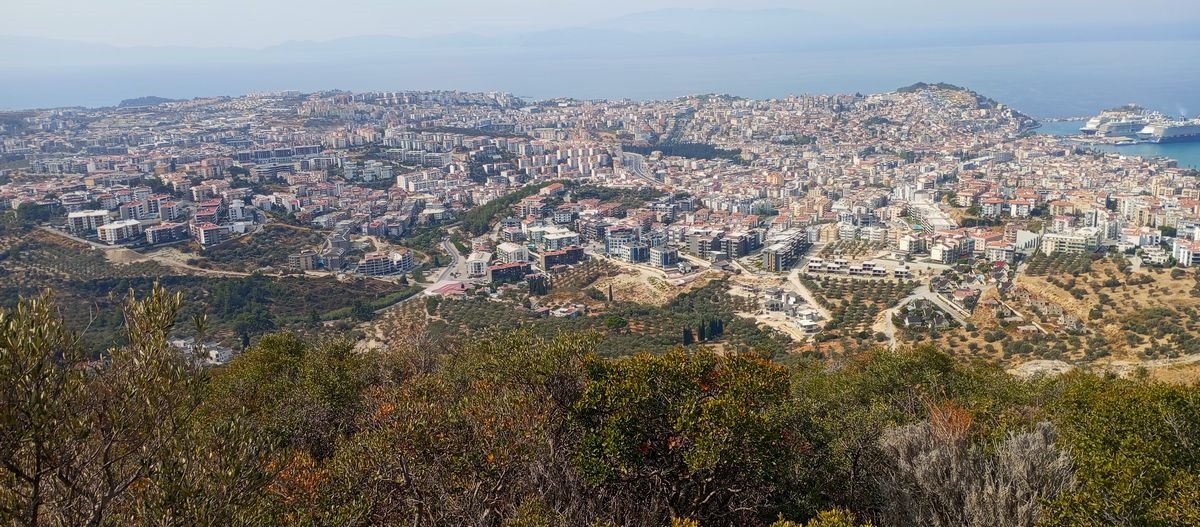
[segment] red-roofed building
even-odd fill
[[[225,229],[222,227],[210,222],[201,222],[192,224],[192,234],[202,246],[210,246],[220,243],[224,237]]]
[[[460,282],[454,282],[440,287],[426,293],[432,296],[455,297],[461,297],[466,295],[470,287],[466,283]]]
[[[196,211],[194,218],[194,222],[199,223],[217,223],[219,216],[217,208],[201,208]]]

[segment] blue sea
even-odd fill
[[[1108,145],[1100,144],[1087,146],[1094,149],[1131,156],[1152,157],[1164,157],[1176,160],[1181,167],[1200,168],[1200,141],[1189,143],[1178,143],[1158,144],[1148,143],[1128,145]],[[1077,135],[1080,128],[1087,120],[1063,120],[1065,121],[1044,122],[1038,131],[1049,135],[1064,136]]]
[[[1173,115],[1200,112],[1200,40],[1180,41],[1085,42],[838,50],[802,50],[757,54],[684,55],[647,53],[633,57],[476,54],[413,53],[372,60],[353,57],[281,64],[176,64],[151,67],[91,66],[51,71],[34,68],[4,72],[0,90],[0,109],[72,105],[105,106],[127,98],[148,95],[179,98],[291,89],[307,91],[338,88],[356,91],[442,89],[508,92],[535,99],[556,97],[658,99],[701,93],[721,93],[757,98],[819,93],[878,93],[921,81],[951,83],[968,87],[1035,117],[1089,116],[1107,108],[1132,102]]]

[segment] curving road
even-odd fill
[[[939,295],[930,290],[929,285],[925,284],[915,289],[913,293],[901,300],[890,308],[882,311],[878,316],[872,328],[872,332],[879,332],[888,336],[889,348],[895,350],[897,343],[896,336],[896,328],[892,320],[893,316],[899,308],[916,299],[924,299],[928,300],[955,319],[961,325],[965,325],[969,320],[959,311],[951,306]]]
[[[814,295],[803,284],[799,279],[799,266],[790,272],[788,276],[788,281],[804,300],[813,308],[819,312],[825,322],[829,321],[832,317],[831,312],[816,301]]]
[[[441,272],[429,283],[424,288],[425,293],[450,284],[459,283],[474,283],[474,281],[469,279],[467,275],[466,257],[464,257],[450,240],[449,236],[445,236],[442,241],[442,247],[451,260]]]
[[[957,307],[950,304],[940,295],[930,290],[928,284],[916,288],[911,296],[928,300],[954,318],[959,324],[964,325],[968,322],[967,317]]]

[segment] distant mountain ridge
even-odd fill
[[[119,65],[312,63],[327,60],[350,60],[386,57],[401,53],[437,52],[437,56],[508,56],[518,52],[525,55],[586,57],[590,56],[641,57],[649,55],[698,55],[840,49],[858,49],[1042,42],[1157,39],[1200,39],[1195,20],[1181,20],[1172,24],[1133,24],[1114,29],[1089,25],[1009,27],[998,29],[959,27],[939,30],[872,25],[862,20],[797,9],[765,9],[751,10],[672,8],[625,15],[610,19],[553,29],[490,35],[455,33],[425,37],[369,35],[324,40],[291,41],[259,48],[156,46],[124,47],[77,41],[0,35],[0,67],[46,70],[62,67]]]
[[[8,82],[0,84],[0,109],[77,105],[108,106],[132,94],[149,93],[178,98],[272,90],[311,91],[334,85],[354,90],[431,89],[499,90],[539,99],[567,96],[586,98],[667,98],[694,92],[734,93],[758,97],[805,93],[879,92],[904,82],[935,78],[977,88],[1037,115],[1091,114],[1116,102],[1138,98],[1157,108],[1200,106],[1193,94],[1196,63],[1190,51],[1200,47],[1199,25],[1190,13],[1164,23],[1134,22],[1117,27],[1066,19],[1057,26],[1035,19],[1001,28],[950,24],[934,27],[895,23],[867,13],[843,16],[802,10],[668,9],[621,16],[572,19],[553,29],[499,32],[505,28],[420,37],[374,35],[287,42],[261,47],[230,47],[214,35],[212,47],[154,46],[125,47],[67,40],[0,36],[0,69]]]

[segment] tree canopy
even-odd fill
[[[264,337],[223,367],[198,367],[202,344],[180,349],[167,343],[184,301],[158,286],[123,303],[127,340],[95,360],[82,353],[75,333],[58,317],[51,297],[26,298],[0,315],[0,523],[24,526],[59,525],[559,525],[990,526],[1195,526],[1200,518],[1200,456],[1200,388],[1077,372],[1054,378],[1017,379],[990,365],[962,363],[931,347],[870,352],[843,360],[835,369],[811,359],[782,364],[752,353],[718,352],[699,346],[607,359],[600,352],[602,330],[539,336],[528,330],[493,331],[456,344],[414,327],[389,336],[385,348],[359,348],[339,334],[307,339],[284,332]]]

